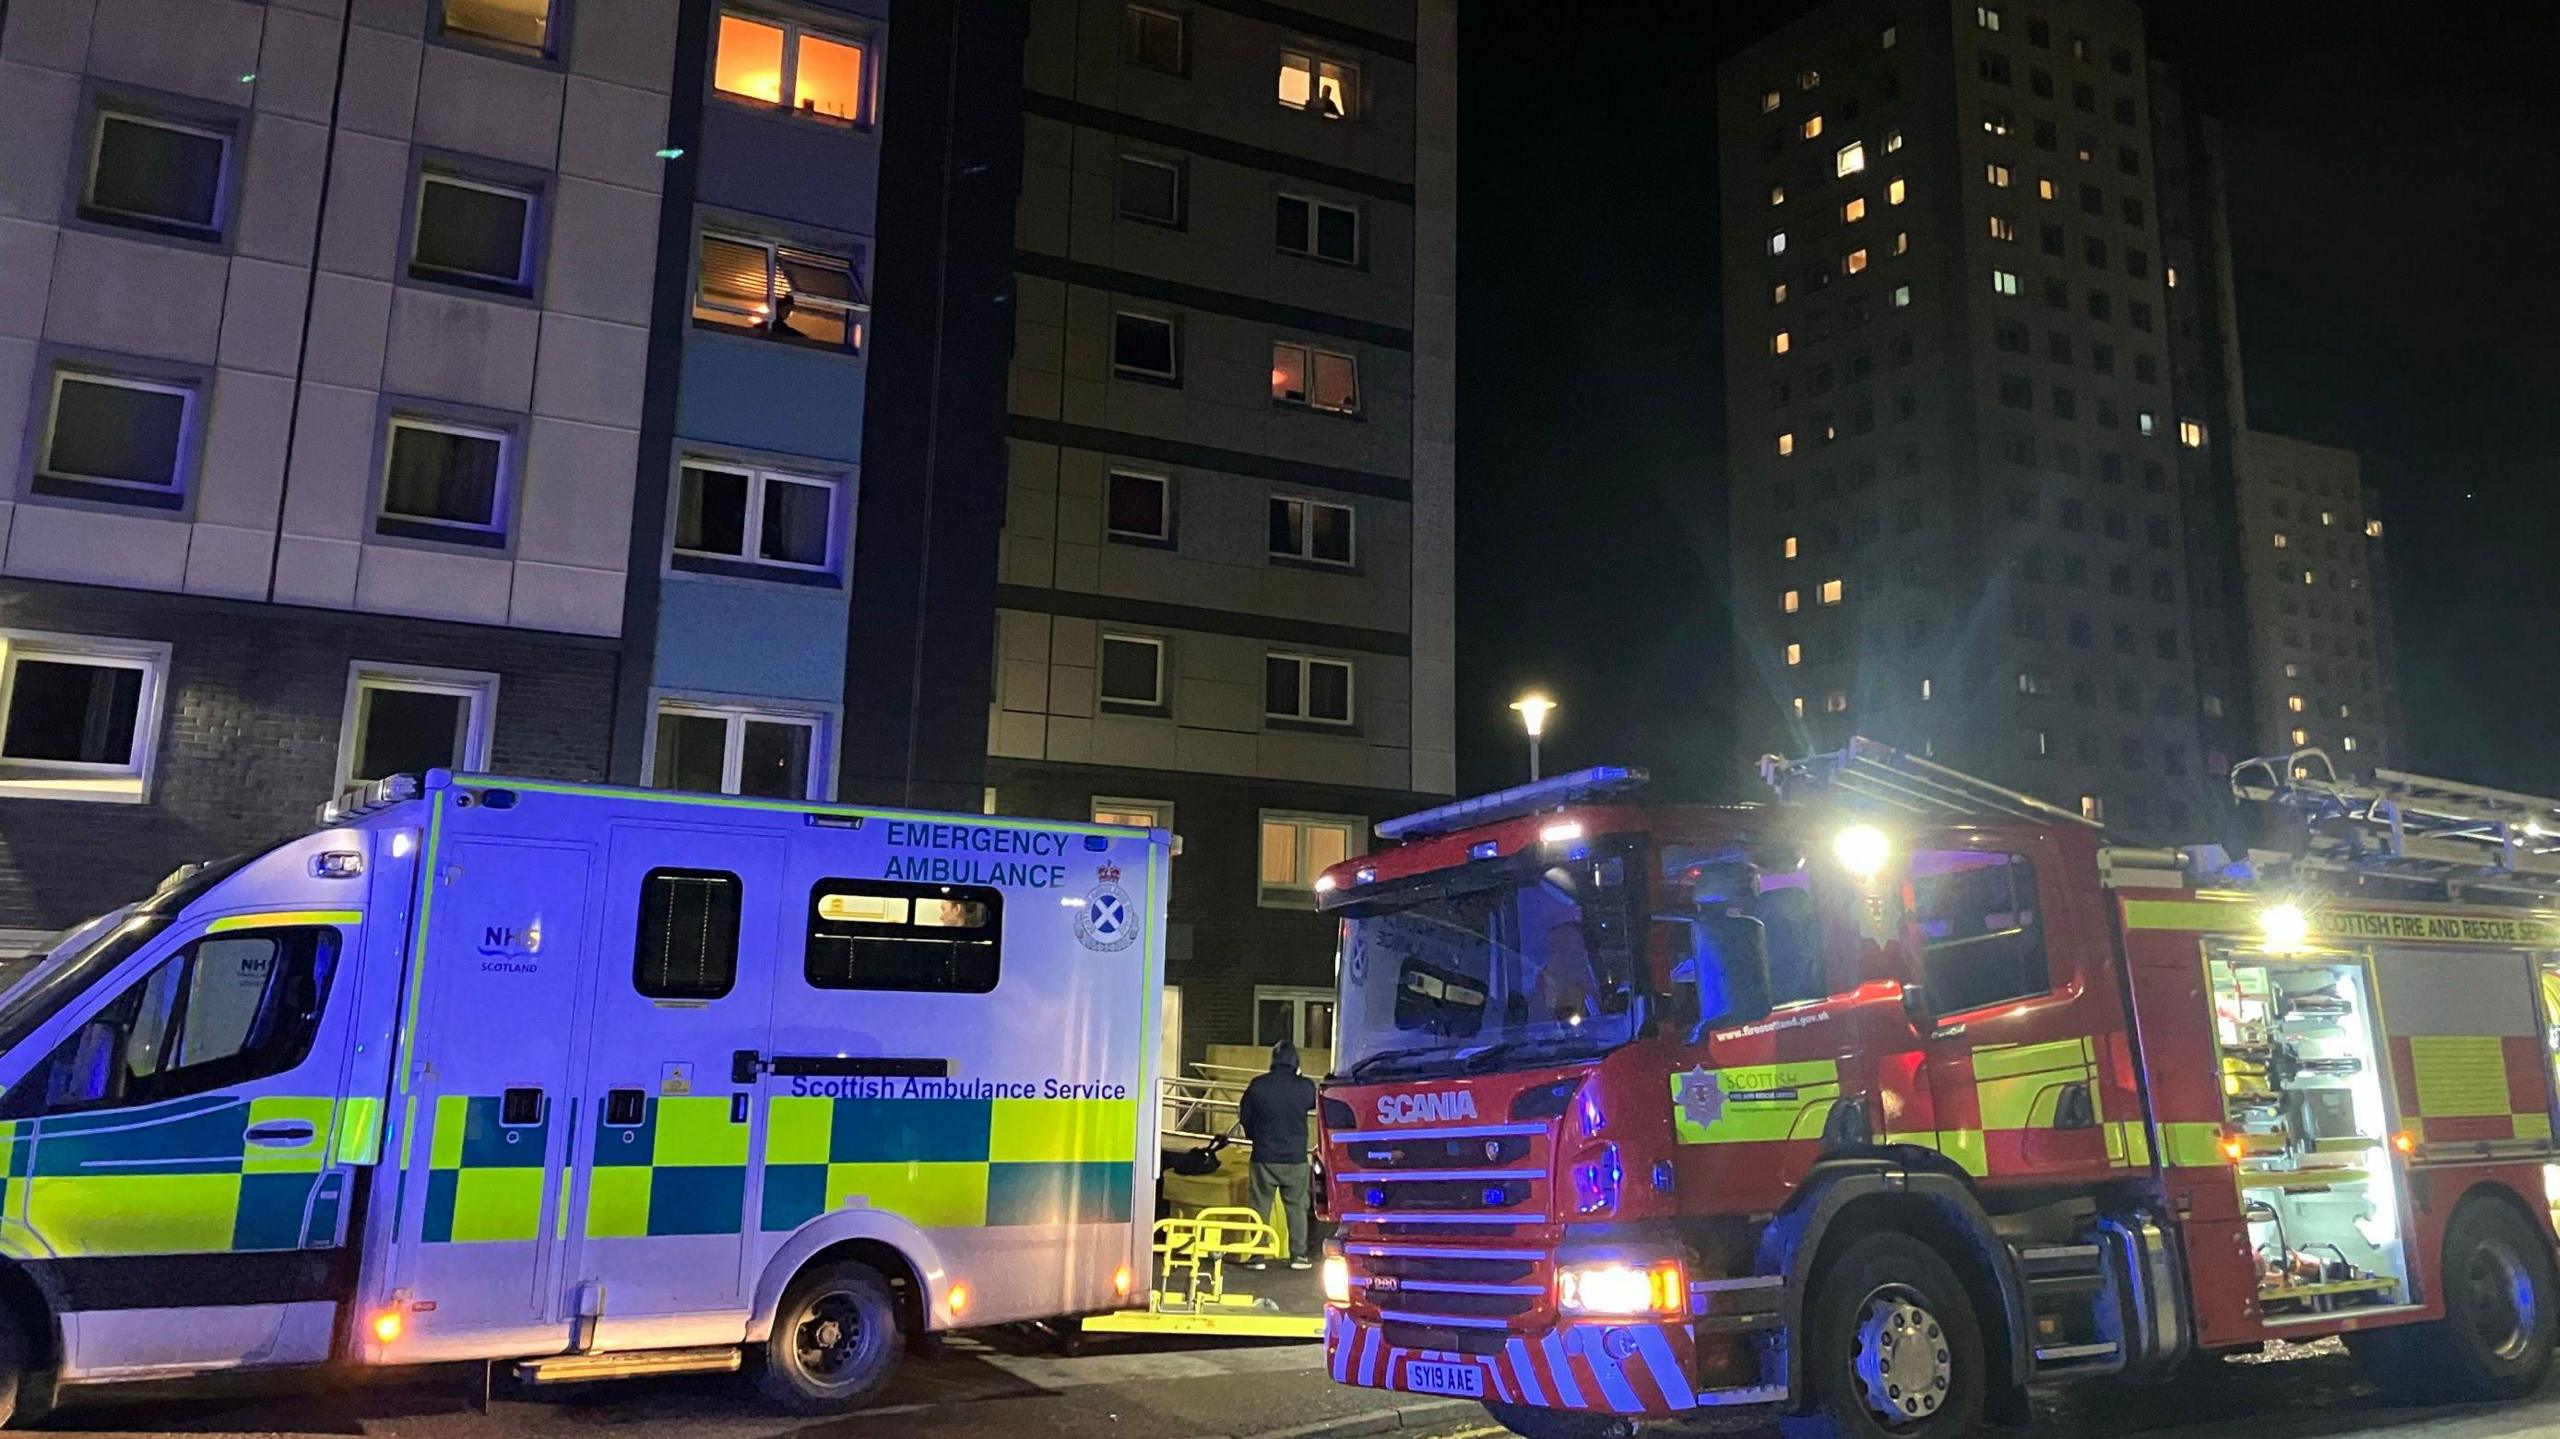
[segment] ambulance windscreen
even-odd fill
[[[1355,905],[1344,922],[1337,1072],[1358,1078],[1561,1058],[1599,1053],[1631,1038],[1637,1017],[1629,861],[1622,855],[1606,854],[1557,864],[1464,873],[1448,884],[1430,885]]]

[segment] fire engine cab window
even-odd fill
[[[308,1055],[339,955],[337,930],[313,926],[210,934],[170,956],[64,1039],[47,1059],[18,1083],[0,1104],[0,1115],[11,1118],[144,1104],[229,1088],[290,1070]]]
[[[814,988],[986,994],[995,987],[999,973],[1001,896],[996,889],[830,878],[812,888],[805,976]]]
[[[1924,981],[1931,1009],[1944,1015],[2045,993],[2051,988],[2034,868],[2024,856],[1966,850],[1918,851],[1912,857],[1911,877],[1924,954]]]
[[[742,882],[736,874],[703,870],[659,869],[650,871],[642,881],[635,950],[634,985],[641,995],[651,998],[707,1000],[725,996],[733,987],[737,966]]]

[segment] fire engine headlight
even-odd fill
[[[1340,1252],[1327,1252],[1322,1260],[1320,1275],[1323,1296],[1326,1304],[1340,1306],[1350,1303],[1350,1278],[1346,1259]]]
[[[1560,1310],[1565,1314],[1598,1317],[1682,1317],[1689,1311],[1685,1267],[1679,1260],[1664,1260],[1647,1267],[1615,1261],[1566,1265],[1557,1272],[1557,1297]]]

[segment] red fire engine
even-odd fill
[[[1632,1433],[1640,1421],[1721,1406],[1773,1406],[1814,1430],[1938,1439],[2024,1413],[2030,1388],[2100,1375],[2163,1377],[2195,1355],[2339,1334],[2386,1383],[2448,1398],[2518,1396],[2545,1377],[2559,1301],[2544,1174],[2554,1150],[2546,988],[2559,952],[2560,803],[2391,774],[2347,783],[2314,751],[2246,766],[2234,786],[2287,820],[2289,852],[2130,849],[2070,813],[1864,740],[1834,755],[1763,766],[1782,804],[1652,808],[1633,798],[1642,773],[1602,768],[1382,824],[1395,846],[1326,871],[1319,901],[1342,920],[1336,1076],[1321,1102],[1336,1238],[1325,1261],[1330,1372],[1341,1383],[1482,1399],[1498,1421],[1537,1439]]]

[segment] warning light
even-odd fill
[[[2404,1155],[2413,1155],[2418,1146],[2418,1138],[2412,1131],[2403,1130],[2393,1134],[2392,1143],[2394,1149]]]
[[[1123,1264],[1115,1270],[1112,1280],[1115,1295],[1125,1298],[1131,1293],[1134,1282],[1133,1272],[1130,1266]]]
[[[396,1342],[401,1336],[404,1328],[404,1318],[397,1309],[383,1310],[374,1317],[371,1327],[373,1335],[379,1343],[386,1345]]]
[[[1328,1253],[1323,1260],[1320,1275],[1323,1297],[1328,1304],[1339,1306],[1350,1303],[1350,1280],[1346,1257],[1339,1253]]]
[[[971,1299],[970,1291],[965,1284],[955,1283],[949,1289],[946,1302],[947,1310],[956,1317],[967,1309]]]
[[[1852,876],[1860,880],[1871,880],[1884,869],[1890,850],[1890,842],[1881,830],[1865,825],[1853,825],[1842,830],[1834,838],[1834,856]]]
[[[2279,904],[2261,910],[2259,922],[2268,950],[2278,953],[2298,952],[2306,945],[2310,930],[2308,918],[2297,905]]]
[[[2220,1149],[2227,1162],[2238,1164],[2245,1156],[2247,1151],[2247,1143],[2241,1136],[2225,1134],[2219,1142]]]

